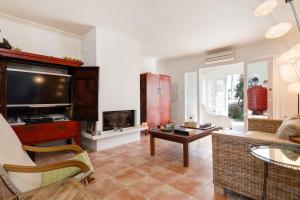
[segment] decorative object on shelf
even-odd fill
[[[68,60],[79,62],[83,62],[81,60],[76,58],[66,56],[64,57],[63,58],[63,59]]]
[[[22,49],[17,47],[12,47],[12,49],[11,50],[19,52],[22,52]]]
[[[2,35],[2,31],[0,29],[0,48],[11,49],[12,49],[12,47],[9,43]]]

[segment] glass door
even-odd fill
[[[209,82],[208,91],[208,103],[207,101],[208,108],[210,111],[216,114],[225,115],[227,116],[228,114],[227,97],[226,82],[226,77],[220,77],[218,78],[213,78],[209,79],[208,84]]]
[[[244,86],[243,82],[244,67],[244,63],[233,63],[235,64],[224,65],[215,67],[211,67],[199,69],[199,102],[200,108],[200,123],[204,123],[201,118],[205,118],[206,114],[207,113],[213,116],[219,116],[226,117],[232,121],[232,130],[239,132],[243,132],[244,128],[244,115],[243,111],[244,106],[243,102]]]
[[[256,60],[246,63],[244,71],[245,75],[244,84],[244,94],[245,98],[244,111],[244,117],[245,121],[246,131],[248,126],[248,118],[273,118],[273,94],[272,90],[273,82],[273,61],[272,57],[264,58],[265,59]]]

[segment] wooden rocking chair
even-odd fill
[[[89,158],[87,157],[87,153],[82,150],[80,146],[74,145],[68,145],[53,147],[35,147],[22,145],[14,131],[1,114],[0,115],[0,173],[1,177],[7,186],[13,194],[18,196],[22,193],[41,187],[43,184],[42,179],[43,173],[51,171],[55,173],[61,169],[66,169],[75,168],[79,172],[73,175],[73,177],[87,185],[87,181],[90,177],[94,170],[91,164],[90,167],[87,163],[77,159],[73,159],[46,165],[38,166],[31,160],[26,151],[42,153],[47,152],[68,151],[72,151],[78,154],[84,154],[87,158],[90,164]]]

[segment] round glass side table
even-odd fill
[[[253,145],[251,146],[250,147],[250,153],[255,157],[263,161],[264,161],[264,178],[263,193],[262,198],[263,200],[267,199],[267,188],[268,174],[268,170],[269,164],[272,164],[287,168],[294,170],[300,170],[300,147],[295,145]]]

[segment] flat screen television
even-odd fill
[[[49,106],[66,105],[70,105],[70,75],[47,73],[22,70],[12,69],[8,69],[7,74],[7,107],[36,106]]]

